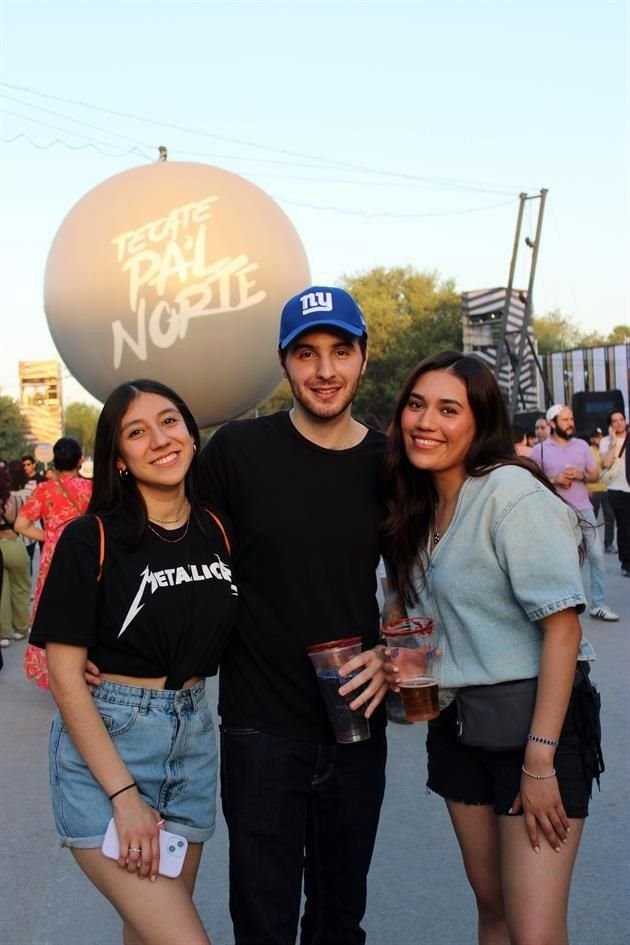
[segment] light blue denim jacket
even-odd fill
[[[582,538],[575,512],[536,480],[526,469],[507,465],[479,478],[467,478],[462,487],[451,523],[430,556],[423,552],[428,574],[423,583],[418,570],[415,583],[419,596],[418,604],[409,610],[410,615],[431,615],[437,620],[442,655],[435,669],[441,688],[488,684],[537,676],[543,633],[536,621],[572,606],[581,612],[586,605],[580,573],[578,546]]]

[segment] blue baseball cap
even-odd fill
[[[367,336],[367,327],[361,310],[350,294],[341,288],[321,286],[311,286],[289,299],[282,311],[279,336],[279,349],[284,350],[299,334],[320,326],[336,328],[358,337]]]

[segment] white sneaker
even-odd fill
[[[27,633],[23,632],[15,631],[12,635],[11,639],[15,641],[19,641],[25,639]]]
[[[609,622],[614,622],[620,619],[618,615],[605,606],[590,609],[590,618],[598,619]]]
[[[11,645],[11,641],[9,639],[5,638],[0,638],[0,647],[2,648],[6,648],[10,646]]]

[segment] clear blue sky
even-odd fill
[[[314,282],[329,282],[373,266],[412,265],[454,279],[459,290],[506,284],[519,192],[549,188],[535,293],[536,315],[558,307],[585,328],[604,331],[629,320],[629,41],[627,0],[555,0],[392,2],[333,0],[278,2],[137,2],[39,2],[5,0],[0,6],[0,137],[16,141],[0,140],[1,246],[4,263],[0,390],[16,394],[18,361],[56,356],[41,304],[43,272],[50,243],[65,214],[84,193],[109,176],[157,157],[157,145],[168,145],[170,158],[217,164],[252,180],[275,198],[296,225],[308,255]],[[59,100],[73,100],[146,119],[141,122]],[[75,146],[93,142],[109,154],[48,144],[56,138]],[[77,384],[67,384],[66,401],[84,397]],[[525,231],[533,236],[534,215],[528,210]],[[526,284],[525,252],[517,283]],[[136,142],[142,152],[120,156]]]

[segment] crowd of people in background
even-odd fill
[[[599,559],[599,551],[618,555],[622,576],[630,577],[630,448],[628,444],[629,425],[622,410],[614,409],[608,413],[605,424],[607,433],[600,427],[578,431],[569,405],[555,404],[536,420],[534,430],[527,430],[519,424],[513,424],[512,435],[516,455],[533,459],[553,481],[559,494],[590,521],[594,528],[590,561],[595,560],[595,588],[592,592],[591,617],[613,622],[619,617],[606,606],[603,585],[603,563]],[[546,458],[552,465],[545,469],[545,446],[548,442]],[[594,535],[603,533],[595,546]]]

